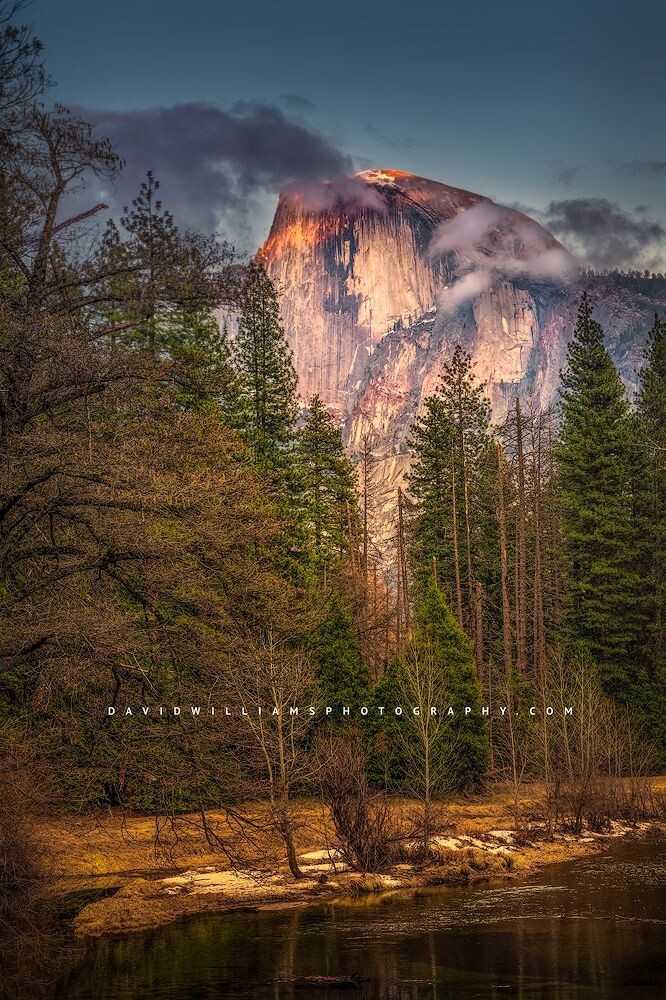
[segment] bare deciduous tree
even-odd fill
[[[398,821],[386,795],[371,788],[368,781],[366,756],[360,738],[356,734],[350,737],[327,736],[319,743],[319,758],[322,762],[321,779],[322,796],[329,808],[337,837],[336,846],[342,858],[352,870],[365,873],[386,871],[394,863],[399,845],[407,839],[408,834]]]
[[[401,704],[411,706],[395,731],[406,766],[406,790],[420,800],[423,809],[419,826],[423,857],[427,857],[435,826],[433,805],[436,798],[454,786],[457,773],[458,751],[444,717],[439,713],[447,701],[446,679],[428,643],[409,649],[397,672],[397,691]]]
[[[236,703],[245,711],[236,728],[234,742],[238,763],[250,773],[254,793],[247,796],[267,803],[267,828],[282,841],[291,874],[296,878],[303,877],[298,862],[294,836],[300,825],[299,810],[293,799],[294,789],[312,780],[317,767],[306,747],[306,738],[312,729],[314,720],[309,707],[316,708],[318,697],[313,669],[305,653],[295,645],[293,636],[279,635],[275,627],[269,627],[256,635],[229,661],[228,682]],[[242,803],[234,812],[250,842],[257,827],[256,817],[243,812]]]
[[[557,649],[552,653],[547,701],[558,708],[557,715],[541,720],[541,726],[550,728],[546,807],[550,822],[562,825],[579,836],[585,826],[592,831],[608,831],[613,820],[628,819],[633,822],[640,818],[663,815],[664,803],[653,796],[646,778],[659,759],[643,728],[627,708],[611,700],[604,694],[595,666],[581,653],[566,655],[563,650]],[[564,711],[568,706],[574,709],[570,715]]]

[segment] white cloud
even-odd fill
[[[450,286],[446,286],[440,294],[438,301],[439,308],[446,313],[452,313],[462,305],[476,297],[480,293],[489,289],[492,281],[489,271],[475,270],[466,274]]]
[[[527,276],[539,280],[562,281],[576,268],[575,260],[548,232],[535,221],[512,210],[489,201],[483,201],[443,222],[436,230],[429,248],[430,256],[454,255],[454,269],[457,280],[445,289],[440,298],[440,307],[449,313],[492,286],[495,277],[506,276],[512,277]]]

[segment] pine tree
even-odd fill
[[[663,608],[664,594],[663,571],[665,554],[664,499],[666,492],[666,467],[664,459],[666,452],[666,324],[656,315],[645,355],[645,365],[639,373],[639,388],[632,427],[633,435],[634,518],[639,542],[638,560],[641,576],[642,607],[645,613],[640,641],[641,660],[646,664],[650,676],[651,702],[657,730],[666,742],[666,666],[664,660],[663,625]]]
[[[102,337],[114,351],[120,346],[147,348],[158,360],[170,362],[168,369],[180,403],[185,409],[214,412],[230,426],[238,426],[238,387],[231,361],[231,349],[226,329],[219,326],[215,307],[234,296],[227,266],[234,255],[229,246],[198,234],[181,231],[157,196],[161,185],[149,171],[137,196],[121,217],[122,232],[113,220],[109,220],[94,262],[99,271],[108,275],[99,285],[95,298],[99,300],[89,318],[103,331]]]
[[[414,526],[415,555],[417,576],[422,580],[428,576],[433,556],[451,584],[451,590],[456,596],[456,608],[459,620],[462,625],[462,591],[460,583],[458,547],[458,532],[453,533],[451,524],[458,505],[451,500],[455,495],[455,467],[453,461],[452,428],[441,392],[439,391],[424,400],[424,415],[416,420],[411,429],[410,447],[414,456],[409,475],[409,489],[418,502],[417,520]]]
[[[627,700],[640,701],[643,682],[636,660],[637,621],[639,616],[640,580],[636,571],[636,539],[632,521],[629,410],[621,380],[604,345],[604,333],[599,323],[592,319],[592,310],[586,294],[580,307],[572,341],[568,347],[566,371],[562,375],[561,399],[562,419],[560,439],[556,455],[562,517],[562,529],[569,560],[568,575],[569,630],[574,638],[584,641],[602,668],[602,676],[608,693]]]
[[[140,344],[152,351],[160,350],[160,321],[163,313],[164,287],[168,282],[168,274],[176,263],[176,249],[179,245],[180,235],[171,213],[163,208],[161,200],[157,196],[161,184],[149,170],[146,180],[142,183],[137,198],[133,199],[131,207],[125,209],[121,218],[121,224],[132,241],[132,252],[140,267],[136,270],[137,286],[135,290],[137,322],[133,332]],[[115,236],[111,222],[106,239],[112,243]]]
[[[295,505],[300,512],[317,568],[321,569],[330,565],[350,548],[350,520],[357,520],[356,481],[352,464],[345,454],[341,433],[317,396],[311,400],[305,421],[297,436],[294,454],[294,485],[296,489]]]
[[[418,656],[444,678],[449,705],[455,710],[450,722],[450,732],[457,749],[457,783],[462,787],[476,787],[486,770],[488,762],[488,741],[484,722],[481,716],[481,692],[471,642],[460,628],[435,579],[431,576],[415,617],[414,639],[408,651],[409,656]],[[470,714],[465,714],[465,707],[471,708]],[[449,706],[437,706],[444,711]]]
[[[423,585],[428,581],[434,556],[441,579],[445,581],[458,622],[476,639],[477,667],[481,669],[483,657],[482,642],[481,595],[497,585],[492,582],[499,559],[498,533],[495,519],[496,459],[490,431],[490,407],[482,385],[476,384],[471,357],[457,345],[450,364],[444,365],[441,383],[435,394],[425,400],[425,414],[412,425],[410,445],[415,455],[409,477],[410,491],[418,502],[418,512],[413,531],[417,578]]]
[[[313,659],[324,704],[334,710],[329,717],[335,723],[342,721],[342,706],[348,706],[357,709],[364,704],[367,697],[369,677],[367,665],[363,662],[351,618],[340,596],[332,594],[324,609],[325,619],[316,631],[313,640]]]
[[[232,350],[226,327],[221,327],[213,309],[204,306],[197,308],[172,310],[163,326],[162,335],[162,348],[172,362],[172,370],[179,402],[185,409],[216,414],[230,427],[239,428],[239,397],[238,378],[232,363]]]
[[[291,441],[296,414],[296,397],[297,379],[290,350],[280,321],[278,296],[274,285],[260,262],[254,260],[248,267],[247,276],[241,295],[241,313],[238,333],[235,343],[234,361],[239,380],[241,430],[258,466],[278,478],[286,463],[286,452]]]
[[[634,444],[642,465],[643,506],[640,514],[643,518],[644,553],[646,558],[645,579],[649,589],[650,616],[650,640],[658,657],[663,650],[663,577],[665,529],[664,524],[664,497],[666,492],[664,456],[666,452],[666,324],[657,315],[650,335],[645,357],[646,364],[639,373],[640,386],[636,401],[636,412]]]
[[[370,701],[372,706],[371,715],[367,725],[371,744],[369,759],[369,775],[372,782],[386,791],[404,787],[408,769],[403,738],[404,720],[395,715],[395,708],[401,704],[401,685],[400,680],[403,674],[403,660],[395,655],[388,663],[385,671],[372,688]]]

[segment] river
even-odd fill
[[[201,1000],[211,998],[262,998],[303,1000],[347,996],[401,1000],[490,997],[559,998],[595,997],[604,1000],[666,997],[666,841],[618,842],[602,855],[548,867],[537,874],[515,880],[390,894],[357,901],[339,901],[297,908],[194,917],[149,933],[97,941],[88,946],[74,969],[58,983],[54,997],[81,1000]],[[343,993],[339,987],[302,982],[312,976],[357,976],[360,984]]]

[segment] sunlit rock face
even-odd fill
[[[622,279],[582,279],[571,257],[549,232],[520,212],[498,206],[483,196],[393,170],[370,170],[343,181],[293,186],[281,194],[269,237],[260,252],[280,292],[282,317],[295,359],[301,394],[305,401],[317,392],[342,423],[351,454],[358,454],[365,435],[372,437],[383,481],[392,496],[408,470],[408,430],[426,398],[438,385],[442,366],[459,342],[472,356],[479,381],[485,381],[495,420],[500,420],[517,394],[532,405],[547,406],[554,400],[582,289],[588,286],[596,314],[607,331],[609,346],[627,384],[633,386],[652,312],[666,306],[665,282],[650,284],[648,290],[622,286]]]
[[[316,392],[342,418],[351,412],[370,357],[387,332],[407,328],[436,306],[441,291],[453,281],[457,255],[432,253],[433,240],[441,224],[481,204],[493,207],[493,202],[481,196],[397,171],[371,170],[346,181],[294,187],[282,193],[269,236],[261,252],[280,289],[283,321],[295,356],[302,396],[307,399]],[[474,310],[478,333],[479,374],[501,380],[522,378],[535,340],[535,310],[528,294],[503,281],[496,289],[480,294]],[[521,213],[503,210],[508,221],[529,222]],[[542,239],[552,248],[560,245],[542,229]],[[491,254],[494,234],[490,232],[488,241]]]

